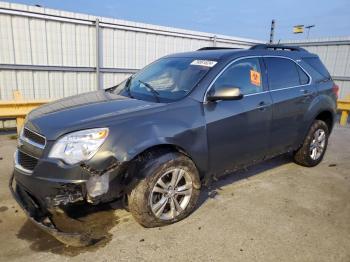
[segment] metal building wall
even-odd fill
[[[132,22],[127,21],[87,15],[5,2],[0,2],[0,100],[10,100],[14,90],[20,90],[25,99],[55,99],[97,89],[96,87],[105,88],[116,84],[147,64],[162,56],[171,53],[195,50],[201,47],[209,46],[248,47],[260,41],[211,34]]]
[[[302,47],[313,53],[318,54],[321,59],[326,66],[335,81],[340,87],[340,91],[339,98],[341,99],[350,98],[350,37],[338,37],[336,38],[330,38],[314,39],[298,41],[285,41],[282,43],[293,45],[297,45]]]

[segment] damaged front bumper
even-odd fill
[[[115,166],[107,170],[101,174],[86,167],[76,167],[69,169],[70,172],[63,172],[59,165],[54,169],[50,163],[44,161],[37,166],[34,173],[27,173],[23,172],[19,169],[15,168],[12,176],[9,182],[10,191],[17,202],[32,222],[40,228],[53,236],[58,240],[66,245],[78,247],[87,246],[97,242],[101,239],[94,239],[89,233],[67,232],[63,232],[56,226],[53,218],[55,213],[64,212],[65,208],[70,207],[75,208],[75,204],[89,203],[95,205],[99,203],[114,201],[119,197],[124,188],[124,178],[121,166]],[[72,177],[69,180],[67,176],[67,173]],[[55,173],[54,177],[50,174]],[[57,178],[61,175],[61,179]]]
[[[76,233],[69,233],[60,231],[55,225],[51,218],[50,214],[46,211],[42,210],[37,202],[23,189],[14,180],[14,175],[12,175],[9,182],[9,187],[12,194],[14,198],[23,210],[27,216],[29,220],[41,229],[55,237],[56,239],[65,244],[71,246],[79,247],[86,246],[90,245],[96,242],[97,240],[90,238],[88,234]]]

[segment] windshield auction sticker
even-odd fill
[[[208,67],[212,67],[216,65],[217,63],[216,61],[206,60],[195,60],[191,62],[191,65],[195,65]]]
[[[261,79],[260,72],[254,70],[250,70],[250,80],[252,84],[257,86],[261,86]]]

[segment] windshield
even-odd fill
[[[147,100],[157,102],[170,102],[178,100],[186,96],[216,63],[215,61],[198,60],[191,58],[164,58],[154,62],[126,80],[117,86],[114,92],[118,94],[131,97],[142,100]]]

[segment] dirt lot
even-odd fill
[[[84,248],[70,248],[63,245],[31,224],[10,195],[8,188],[8,181],[12,168],[12,158],[16,142],[5,136],[0,136],[0,261],[171,261],[175,260],[194,261],[350,261],[350,129],[337,127],[332,135],[325,159],[318,167],[309,169],[298,166],[285,156],[274,159],[228,176],[215,182],[211,190],[203,190],[198,208],[190,217],[176,224],[161,228],[145,229],[138,225],[128,213],[114,206],[112,210],[105,209],[95,214],[88,215],[82,222],[97,230],[108,232],[105,240],[92,247]]]

